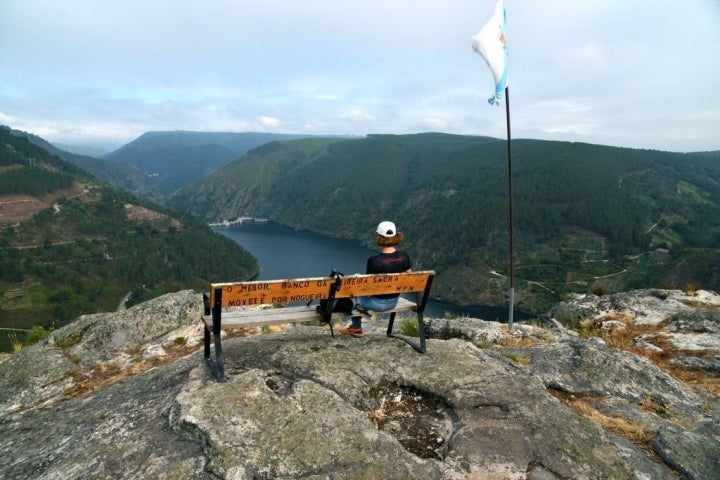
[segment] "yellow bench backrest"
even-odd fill
[[[306,302],[328,298],[331,285],[336,281],[333,277],[315,277],[311,278],[227,283],[215,283],[211,285],[210,296],[210,306],[215,305],[216,291],[221,290],[222,307],[243,306],[296,302]],[[342,298],[397,293],[424,292],[430,279],[435,275],[435,271],[419,271],[399,274],[373,274],[351,275],[341,277],[342,284],[340,289],[336,291],[335,298]]]

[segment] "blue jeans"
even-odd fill
[[[379,312],[390,310],[396,306],[398,301],[398,297],[390,298],[382,298],[374,296],[362,296],[356,298],[356,304],[357,304],[364,309]],[[361,328],[361,316],[353,316],[351,319],[353,328]]]

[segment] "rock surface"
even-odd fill
[[[560,323],[613,322],[610,332],[641,325],[661,330],[666,342],[646,333],[646,341],[665,351],[676,347],[679,368],[701,372],[711,385],[717,385],[718,334],[720,297],[708,291],[691,298],[678,291],[643,290],[609,297],[588,297],[558,305],[543,326],[519,324],[510,332],[506,325],[474,319],[431,319],[427,353],[421,356],[403,342],[385,337],[383,319],[367,321],[365,338],[331,337],[324,327],[305,325],[224,340],[226,383],[216,383],[199,352],[201,297],[190,290],[167,295],[120,313],[87,315],[0,363],[0,478],[59,479],[83,478],[252,479],[607,479],[715,479],[720,471],[720,399],[701,382],[683,383],[641,355],[608,346],[601,338],[584,339]]]

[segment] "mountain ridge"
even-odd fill
[[[370,135],[361,139],[316,138],[277,142],[258,147],[197,182],[176,191],[166,204],[212,223],[244,216],[266,218],[293,227],[372,244],[370,233],[378,221],[391,217],[406,234],[406,246],[420,266],[440,271],[433,293],[458,303],[504,304],[509,261],[508,239],[507,142],[487,137],[427,133],[408,135]],[[706,266],[720,255],[720,152],[676,153],[578,143],[513,139],[514,222],[517,276],[520,282],[518,299],[525,310],[540,312],[567,293],[585,293],[596,289],[610,292],[650,286],[673,285],[681,289],[694,282],[711,289],[720,287],[720,278]]]
[[[202,132],[177,130],[179,131],[155,131],[147,132],[116,150],[102,157],[114,163],[128,164],[151,176],[161,194],[166,195],[215,171],[224,165],[234,160],[251,149],[272,141],[289,140],[303,137],[303,135],[253,132]]]
[[[508,242],[507,146],[504,140],[481,136],[467,136],[432,132],[408,135],[374,134],[363,137],[308,137],[264,143],[207,175],[209,169],[185,179],[193,182],[172,193],[166,205],[209,222],[247,216],[267,218],[292,227],[371,244],[374,225],[382,218],[393,218],[407,235],[406,246],[419,266],[439,271],[433,294],[455,303],[506,304],[509,257]],[[513,159],[516,299],[521,310],[540,313],[567,294],[618,291],[649,286],[718,289],[720,278],[714,266],[720,262],[719,152],[679,153],[605,146],[583,143],[517,139],[513,141]],[[179,142],[202,144],[205,132],[148,132],[146,138],[177,138]],[[138,196],[166,202],[148,174],[135,169],[146,186],[129,190]],[[114,185],[125,186],[124,173],[118,172]],[[215,137],[233,134],[211,131]],[[105,165],[120,166],[103,159]]]

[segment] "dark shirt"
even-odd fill
[[[407,271],[411,268],[411,262],[408,254],[401,251],[396,251],[392,253],[379,253],[368,258],[367,262],[366,273],[370,274],[377,273],[399,273]],[[380,298],[392,298],[400,296],[396,294],[385,294],[383,295],[375,295]]]

